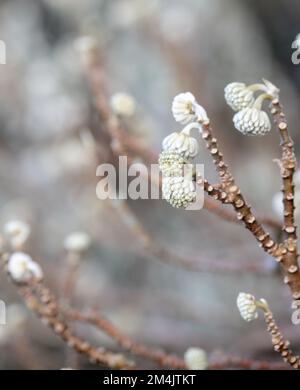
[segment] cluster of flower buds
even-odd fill
[[[185,208],[196,200],[196,185],[193,179],[193,169],[190,160],[194,158],[198,153],[198,143],[195,138],[191,137],[190,131],[195,128],[201,131],[201,123],[208,119],[204,108],[197,103],[195,97],[189,92],[178,94],[174,99],[172,105],[172,112],[176,121],[186,125],[181,132],[173,132],[164,139],[162,145],[163,150],[159,158],[159,166],[163,175],[162,188],[162,192],[165,199],[174,207],[180,207]]]
[[[248,293],[240,292],[237,298],[237,306],[239,310],[241,316],[244,320],[248,322],[252,321],[258,317],[258,314],[257,309],[259,308],[265,311],[269,311],[267,303],[264,299],[260,299],[259,301],[256,300],[254,296]]]
[[[278,88],[268,81],[263,79],[263,83],[255,84],[247,86],[246,84],[238,82],[234,82],[227,85],[224,90],[225,99],[227,103],[236,113],[233,118],[235,128],[245,135],[259,135],[261,136],[267,134],[271,129],[271,123],[269,117],[266,112],[262,110],[263,100],[277,98],[279,93]],[[255,92],[259,92],[258,96],[255,98]]]

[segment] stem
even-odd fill
[[[267,93],[262,93],[264,94],[259,95],[256,99],[253,105],[253,108],[255,108],[260,110],[262,106],[263,101],[266,100],[271,100],[273,99],[273,95],[272,97],[271,95]]]
[[[141,343],[137,342],[126,335],[101,314],[95,312],[88,314],[84,314],[78,311],[74,310],[68,310],[66,314],[67,314],[68,318],[74,321],[78,321],[88,323],[98,328],[104,332],[117,342],[121,347],[135,355],[140,356],[144,358],[149,359],[157,363],[162,366],[171,367],[174,369],[186,369],[185,361],[179,357],[174,355],[170,355],[160,350],[150,348]]]
[[[190,131],[193,129],[198,129],[201,134],[202,127],[200,123],[196,122],[193,122],[185,126],[181,132],[182,133],[189,135],[190,135]]]
[[[255,92],[260,90],[262,91],[266,91],[266,86],[264,84],[260,83],[257,83],[250,85],[245,88],[253,92]]]
[[[220,151],[217,143],[217,139],[212,136],[212,132],[209,119],[202,124],[202,130],[201,134],[203,139],[206,143],[206,146],[212,157],[217,171],[219,175],[221,181],[225,189],[227,189],[234,185],[234,178],[230,172],[228,167],[224,161],[223,155]]]
[[[285,362],[287,363],[292,367],[298,369],[300,368],[300,356],[292,354],[294,353],[289,348],[290,342],[284,338],[279,329],[276,323],[272,313],[269,309],[264,314],[265,320],[267,327],[267,329],[271,336],[273,345],[275,351],[279,353]]]
[[[222,190],[216,190],[216,188],[208,185],[208,183],[205,184],[204,189],[209,195],[223,203],[228,203],[232,205],[236,212],[237,219],[243,221],[247,229],[250,230],[259,243],[260,246],[269,254],[276,258],[281,258],[281,249],[278,244],[271,238],[269,234],[258,221],[251,210],[251,207],[246,202],[238,186],[235,184],[234,179],[227,165],[225,164],[222,153],[220,153],[216,138],[213,137],[211,128],[209,122],[203,124],[202,138],[206,141],[206,146],[212,157],[223,186]],[[203,184],[202,178],[199,184]]]
[[[279,163],[283,186],[282,184],[284,215],[284,223],[283,230],[285,233],[285,238],[283,243],[284,247],[284,251],[282,259],[282,266],[285,272],[285,283],[288,284],[292,292],[294,300],[298,300],[300,297],[300,276],[298,262],[297,235],[294,211],[295,207],[294,202],[295,193],[294,176],[297,164],[293,142],[289,135],[287,123],[282,108],[278,99],[273,99],[271,105],[271,112],[278,128],[281,141],[282,156]]]

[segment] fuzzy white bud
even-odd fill
[[[185,352],[184,356],[184,360],[188,369],[193,370],[203,370],[207,369],[208,365],[207,356],[206,352],[203,350],[204,349],[191,347]]]
[[[241,316],[244,320],[249,322],[252,321],[258,317],[257,307],[255,298],[253,295],[246,293],[240,292],[237,298],[237,306],[239,310]]]
[[[163,140],[162,145],[163,150],[168,151],[172,151],[177,153],[186,158],[192,158],[196,156],[198,152],[198,143],[196,139],[183,132],[177,133],[179,132],[174,132],[169,135]]]
[[[247,88],[246,84],[238,82],[232,82],[225,87],[224,92],[225,99],[228,105],[235,111],[239,111],[247,107],[249,107],[254,103],[254,99],[253,92]]]
[[[159,167],[164,176],[169,177],[183,176],[184,172],[184,167],[186,163],[187,165],[187,160],[179,154],[176,152],[168,151],[164,151],[160,154],[158,164],[159,162]]]
[[[39,264],[32,260],[30,256],[22,252],[15,252],[10,256],[7,267],[8,272],[13,280],[18,283],[27,283],[33,278],[40,281],[43,277],[43,272]]]
[[[193,94],[188,92],[184,93],[180,93],[173,99],[172,106],[172,112],[175,120],[182,124],[186,124],[192,121],[203,121],[208,119],[206,112],[204,108],[198,104]]]
[[[245,135],[257,135],[262,136],[268,133],[271,129],[271,123],[269,118],[266,112],[255,108],[246,108],[234,114],[233,120],[235,128],[239,131]]]
[[[180,208],[185,208],[196,200],[196,194],[195,183],[190,179],[183,177],[164,177],[162,181],[162,193],[164,197],[173,207]]]
[[[11,220],[4,225],[4,233],[9,240],[13,248],[20,248],[27,240],[29,236],[31,231],[29,225],[22,221],[18,220]]]
[[[67,251],[74,252],[78,252],[78,253],[86,251],[89,247],[91,243],[91,241],[90,237],[87,233],[83,232],[73,232],[66,237],[64,241],[64,247]]]
[[[126,93],[120,92],[113,95],[110,100],[110,104],[112,109],[116,115],[124,116],[125,117],[129,117],[133,116],[136,110],[136,103],[134,98],[130,95]]]

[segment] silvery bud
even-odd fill
[[[268,133],[271,129],[271,123],[269,118],[266,112],[256,108],[246,108],[234,114],[233,120],[235,128],[245,135],[258,135],[262,136]]]

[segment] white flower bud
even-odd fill
[[[77,51],[84,54],[97,49],[97,41],[95,37],[91,36],[84,36],[77,38],[74,43],[74,46]]]
[[[159,167],[164,176],[168,177],[183,176],[184,172],[184,165],[187,164],[187,160],[179,154],[176,152],[168,151],[164,151],[160,154],[159,159]]]
[[[125,117],[129,117],[133,116],[136,110],[136,103],[133,97],[130,94],[120,92],[113,95],[110,100],[110,104],[112,109],[116,115],[124,116]]]
[[[271,123],[267,113],[263,111],[256,108],[246,108],[234,114],[233,120],[235,128],[245,135],[258,135],[263,136],[271,130]]]
[[[13,248],[20,248],[27,240],[30,234],[30,227],[25,222],[16,220],[14,220],[7,222],[4,226],[4,234],[6,235],[10,242]]]
[[[14,281],[20,283],[27,283],[33,278],[40,280],[43,278],[43,273],[41,267],[28,255],[22,252],[14,252],[10,257],[8,263],[8,272]]]
[[[173,133],[172,133],[164,139],[162,144],[163,150],[168,151],[173,151],[181,155],[186,158],[192,158],[196,156],[198,152],[198,143],[196,139],[183,132],[177,133],[179,132],[175,132]]]
[[[184,360],[188,369],[193,370],[203,370],[207,369],[208,365],[207,356],[206,352],[203,349],[190,347],[185,353],[184,356]]]
[[[252,321],[258,317],[257,307],[256,303],[255,298],[253,295],[241,292],[238,296],[237,299],[237,306],[240,312],[241,317],[246,321],[250,322],[251,321]]]
[[[185,208],[196,200],[196,194],[195,183],[190,179],[182,177],[164,177],[162,181],[162,193],[164,197],[173,207],[180,208]]]
[[[67,251],[74,252],[78,252],[78,253],[86,251],[89,247],[91,243],[91,241],[90,237],[87,233],[83,232],[73,232],[65,238],[64,243],[64,247]]]
[[[246,84],[238,82],[232,82],[225,87],[224,92],[225,99],[228,105],[235,111],[239,111],[247,107],[249,107],[254,103],[254,99],[253,92],[247,88]]]
[[[182,124],[186,124],[191,121],[203,121],[208,119],[206,112],[204,108],[198,104],[193,94],[187,92],[185,93],[181,93],[176,96],[173,100],[172,107],[172,112],[174,117],[176,121]]]

